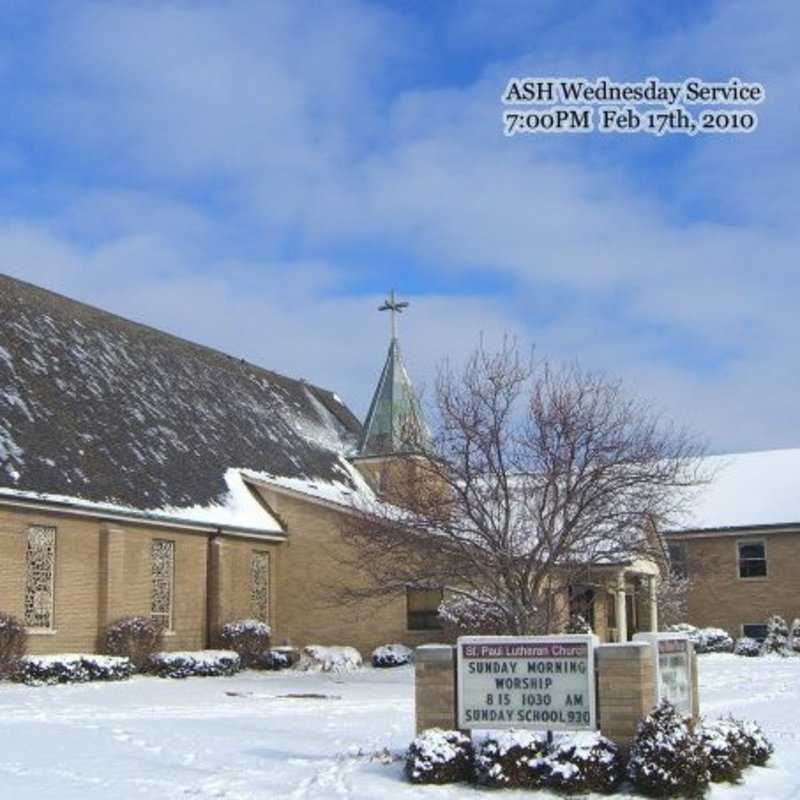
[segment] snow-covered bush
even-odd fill
[[[785,620],[780,615],[773,615],[768,618],[766,623],[767,629],[767,635],[762,645],[762,654],[768,654],[773,653],[784,656],[789,654],[789,628]]]
[[[708,761],[704,746],[694,732],[690,720],[679,715],[670,703],[663,700],[650,715],[639,723],[628,765],[628,776],[639,791],[653,797],[690,796],[699,795],[710,780]]]
[[[302,671],[323,672],[349,672],[359,668],[364,664],[361,655],[355,648],[347,646],[335,646],[307,645],[303,650],[294,668]]]
[[[734,640],[724,629],[712,627],[700,628],[684,623],[670,626],[667,630],[670,632],[686,634],[693,644],[696,654],[723,652],[734,652]]]
[[[580,614],[571,615],[571,616],[567,626],[566,633],[571,634],[588,634],[592,633],[592,629],[587,620]]]
[[[402,644],[397,643],[382,646],[375,649],[372,654],[371,659],[373,667],[393,667],[407,664],[413,662],[413,651],[409,648]]]
[[[206,651],[161,652],[153,655],[150,660],[148,671],[163,678],[212,677],[233,675],[242,669],[242,662],[238,653],[228,650],[210,650]]]
[[[756,657],[761,655],[762,650],[762,646],[757,640],[747,637],[742,637],[736,641],[734,652],[737,655],[748,657]]]
[[[128,658],[136,671],[145,671],[149,665],[150,658],[162,648],[163,634],[162,626],[149,617],[137,616],[131,616],[119,619],[107,627],[105,633],[105,652],[109,655]]]
[[[597,732],[587,732],[569,736],[559,743],[551,755],[547,757],[547,772],[544,785],[553,790],[566,793],[610,793],[621,783],[625,776],[624,761],[617,745]]]
[[[758,724],[752,721],[746,720],[731,720],[739,729],[746,744],[748,761],[751,765],[764,766],[772,755],[774,750],[772,743],[768,741],[762,730]]]
[[[733,782],[738,781],[744,768],[749,765],[749,749],[747,741],[739,725],[732,720],[719,719],[713,722],[704,721],[698,728],[697,733],[707,755],[711,782]]]
[[[247,668],[264,668],[264,655],[270,648],[271,627],[266,623],[255,619],[242,619],[225,624],[220,633],[220,643],[223,649],[235,651],[241,656],[242,664]]]
[[[506,617],[497,603],[490,598],[475,598],[459,595],[446,598],[438,607],[438,617],[446,631],[453,635],[485,635],[500,634],[506,632]]]
[[[457,731],[448,731],[435,728],[423,731],[412,743],[406,755],[405,774],[412,783],[429,784],[443,784],[470,780],[472,776],[473,758],[473,750],[471,738]]]
[[[547,759],[548,747],[546,738],[543,734],[524,730],[506,730],[492,734],[481,742],[475,757],[475,767],[476,779],[480,784],[491,787],[527,788],[531,789],[545,787],[550,771]]]
[[[0,680],[13,677],[22,659],[27,651],[27,631],[24,625],[13,616],[0,612]]]
[[[794,652],[800,652],[800,618],[795,618],[791,627],[791,646]]]
[[[79,654],[61,654],[46,656],[28,656],[22,659],[15,674],[15,680],[30,685],[48,685],[68,683],[83,683],[91,681],[110,681],[128,679],[133,672],[133,666],[127,657]]]

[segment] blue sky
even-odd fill
[[[793,2],[354,2],[50,2],[0,2],[0,95],[5,113],[0,135],[0,270],[335,390],[363,414],[385,354],[387,321],[374,310],[391,286],[413,302],[400,327],[407,360],[417,383],[429,385],[441,358],[464,356],[482,332],[491,341],[510,331],[544,355],[606,370],[705,435],[714,451],[800,446],[799,277],[800,158],[798,154],[800,8]],[[502,136],[500,94],[511,75],[727,80],[734,75],[767,87],[757,132],[744,136]]]

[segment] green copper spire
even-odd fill
[[[418,450],[427,434],[420,407],[404,364],[397,339],[396,316],[409,306],[408,302],[397,302],[393,290],[389,297],[378,310],[391,312],[391,338],[387,357],[363,427],[357,455],[362,456],[383,455]]]

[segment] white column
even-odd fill
[[[624,573],[618,577],[617,589],[615,593],[617,633],[617,641],[623,643],[627,641],[627,617],[626,606],[625,583]]]
[[[649,592],[650,614],[650,628],[651,632],[656,633],[658,632],[658,614],[657,591],[657,578],[654,576],[650,576],[649,581]]]

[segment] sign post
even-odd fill
[[[457,644],[457,722],[460,729],[510,728],[552,731],[561,730],[593,730],[597,726],[595,694],[594,651],[597,640],[593,634],[527,637],[497,636],[459,637]]]
[[[638,633],[633,636],[634,641],[647,642],[651,648],[655,672],[656,698],[657,702],[666,699],[682,714],[691,715],[697,713],[693,706],[693,678],[690,643],[686,635],[666,633]]]

